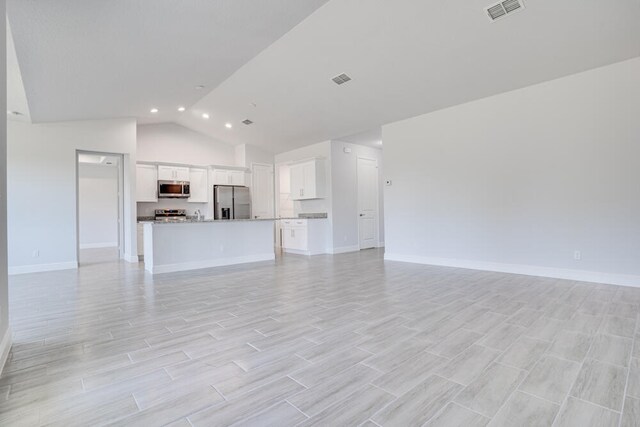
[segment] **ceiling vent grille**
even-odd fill
[[[341,85],[351,80],[352,80],[349,76],[343,73],[331,79],[336,83],[336,84]]]
[[[250,125],[254,123],[254,122],[248,119],[246,119],[241,122],[246,125]]]
[[[524,5],[523,0],[506,0],[490,6],[485,9],[487,13],[490,20],[494,21],[504,17],[514,12],[524,9]]]

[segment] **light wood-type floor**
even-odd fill
[[[11,278],[10,299],[14,346],[0,381],[0,425],[69,425],[275,426],[304,425],[335,426],[466,426],[620,426],[638,425],[640,418],[640,343],[637,323],[640,289],[383,261],[381,250],[350,254],[312,257],[287,256],[272,262],[151,277],[138,266],[119,262],[89,264],[79,270],[15,276]]]

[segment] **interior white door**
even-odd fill
[[[261,164],[252,164],[252,186],[251,190],[252,198],[252,214],[254,218],[274,218],[274,172],[273,165]]]
[[[360,249],[372,248],[377,246],[378,198],[378,172],[377,161],[372,159],[357,158],[357,179],[358,205],[359,243]]]

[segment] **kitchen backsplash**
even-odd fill
[[[188,215],[193,215],[196,209],[200,210],[202,214],[206,215],[207,211],[207,203],[191,203],[185,200],[175,199],[161,199],[157,202],[137,202],[137,216],[139,217],[154,216],[156,209],[185,209]]]

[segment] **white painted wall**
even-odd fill
[[[7,187],[7,136],[6,120],[0,121],[0,373],[1,373],[9,353],[11,345],[11,334],[9,325],[8,306],[7,249],[7,199],[6,195]],[[2,19],[0,26],[0,81],[6,81],[6,19]],[[7,99],[7,89],[6,85],[0,85],[0,105],[6,105]],[[0,0],[0,14],[5,17],[5,8],[6,4],[5,0]]]
[[[208,209],[208,203],[191,203],[184,199],[159,199],[158,202],[141,202],[137,203],[137,215],[140,217],[151,217],[155,215],[155,209],[182,209],[186,210],[187,215],[195,215],[195,211],[199,209],[202,215],[207,215]],[[210,189],[211,193],[214,190]]]
[[[358,157],[377,160],[378,166],[378,174],[379,180],[378,187],[379,193],[378,197],[379,205],[378,240],[380,245],[384,245],[384,224],[383,175],[382,150],[365,146],[334,140],[331,144],[331,168],[333,235],[334,251],[359,250],[358,214],[357,179],[357,161]],[[346,154],[345,149],[346,148],[351,151]]]
[[[275,160],[275,155],[271,152],[255,146],[245,144],[245,155],[244,164],[240,164],[237,166],[244,166],[250,168],[253,163],[273,164]]]
[[[79,221],[79,234],[80,248],[117,247],[118,241],[118,168],[113,166],[86,164],[81,163],[78,167]]]
[[[387,258],[401,260],[633,285],[640,285],[640,97],[640,58],[631,60],[383,126],[385,177],[394,181],[385,191],[386,243]],[[582,251],[582,260],[574,260],[575,250]]]
[[[197,165],[223,165],[232,166],[236,165],[235,148],[231,145],[173,123],[141,125],[137,126],[137,155],[138,161],[177,163]]]
[[[244,159],[244,146],[233,146],[202,134],[173,123],[164,123],[162,124],[138,125],[137,130],[137,151],[138,161],[162,162],[206,166],[212,165],[241,166],[238,155]],[[208,211],[208,203],[190,203],[185,200],[162,199],[154,203],[137,203],[138,216],[153,216],[155,209],[185,209],[188,215],[192,215],[198,208],[201,213],[206,215]],[[240,154],[238,147],[243,147]]]
[[[124,248],[126,258],[131,261],[137,260],[135,217],[136,213],[135,198],[136,126],[134,119],[106,120],[35,124],[8,122],[8,180],[9,266],[12,273],[68,268],[74,268],[77,264],[77,222],[76,150],[124,154]],[[39,255],[34,257],[34,251],[38,251]]]

